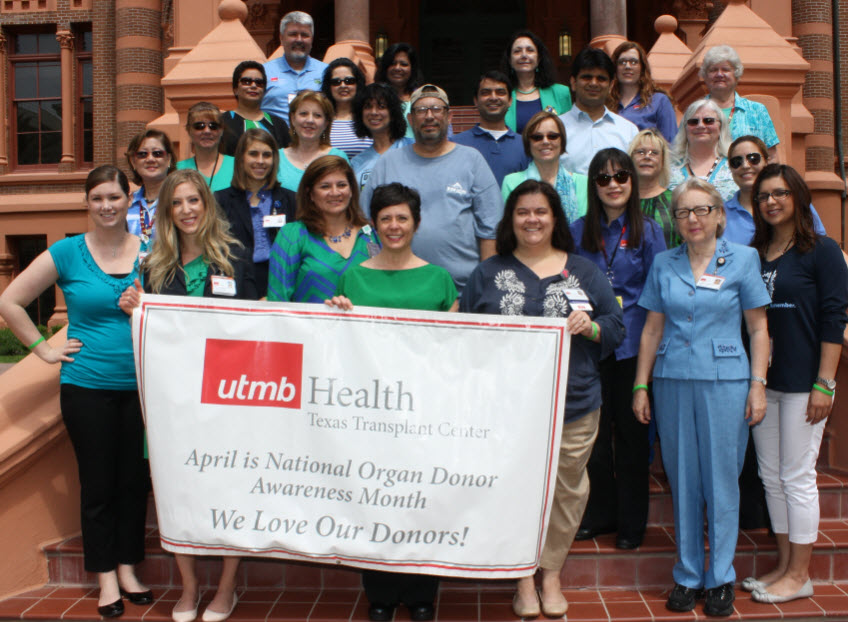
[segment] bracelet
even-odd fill
[[[592,322],[592,334],[590,338],[593,342],[597,337],[599,332],[599,328],[597,323]]]
[[[631,392],[635,394],[635,392],[641,389],[648,390],[648,386],[644,384],[640,384],[638,385],[634,385],[634,386]]]
[[[45,341],[45,337],[41,335],[41,337],[30,345],[28,347],[29,350],[32,350],[41,343]]]
[[[834,391],[831,391],[822,386],[817,383],[814,383],[812,389],[817,390],[822,393],[831,397],[834,395]]]

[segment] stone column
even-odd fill
[[[72,32],[65,30],[57,31],[56,37],[61,49],[60,63],[61,77],[62,130],[62,153],[59,166],[59,172],[67,172],[75,169],[74,140],[74,106],[73,85],[74,81],[73,52],[74,38]]]
[[[0,174],[8,172],[8,155],[7,134],[6,129],[9,122],[8,115],[10,110],[7,104],[6,74],[5,71],[0,71],[0,102],[3,102],[0,114]],[[5,35],[0,29],[0,67],[6,67],[6,46],[7,40]],[[0,287],[4,287],[1,282]]]
[[[376,66],[369,38],[369,0],[335,0],[335,44],[328,49],[324,59],[326,63],[340,57],[348,57],[361,68],[368,82],[372,80],[376,70]]]
[[[620,43],[626,40],[627,32],[626,9],[626,0],[591,0],[590,7],[590,28],[591,36],[590,47],[603,48],[610,55]]]

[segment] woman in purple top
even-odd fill
[[[677,133],[678,126],[675,112],[671,101],[667,94],[658,88],[653,82],[647,57],[644,49],[636,42],[626,41],[618,46],[611,57],[616,67],[616,74],[611,85],[608,107],[613,111],[634,123],[641,130],[657,128],[670,144]]]

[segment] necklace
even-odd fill
[[[794,242],[794,233],[789,239],[782,250],[779,253],[778,257],[781,257],[787,252]],[[769,242],[766,251],[766,255],[768,256],[771,245],[773,240]]]
[[[720,156],[716,156],[712,166],[706,175],[699,178],[709,181],[709,180],[716,168],[720,160]],[[687,161],[687,167],[692,176],[699,177],[695,173],[691,166],[691,162]]]
[[[341,242],[343,238],[348,238],[351,236],[352,230],[350,226],[346,225],[344,232],[342,234],[335,236],[327,235],[328,240],[333,243],[337,243]]]
[[[537,91],[539,87],[535,86],[532,89],[528,90],[523,90],[519,88],[516,89],[518,93],[525,94],[531,94]]]
[[[214,178],[218,165],[220,156],[220,152],[216,152],[216,158],[215,163],[213,167],[212,172],[209,178],[209,183],[211,186],[211,182]],[[196,156],[194,158],[195,168],[199,173],[200,171]]]

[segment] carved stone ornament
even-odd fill
[[[62,49],[67,49],[72,50],[74,46],[74,38],[73,34],[69,31],[57,31],[56,38],[59,44]]]

